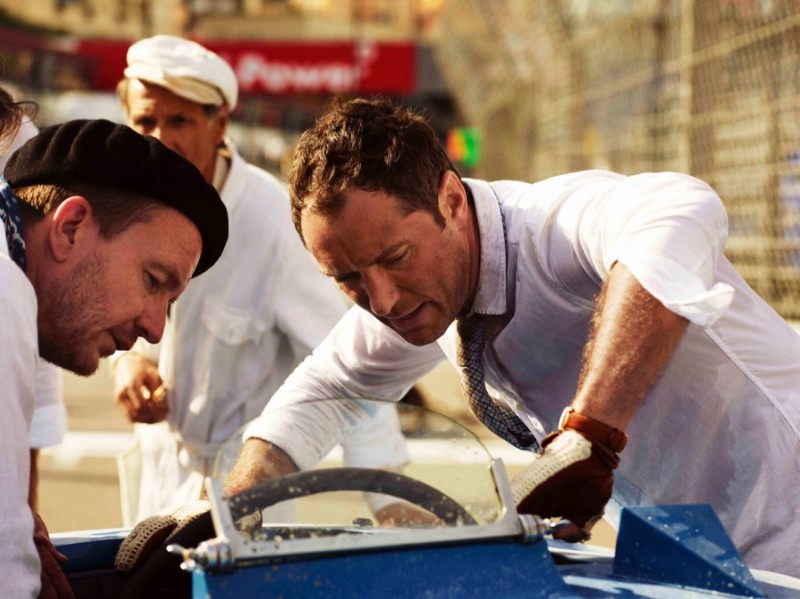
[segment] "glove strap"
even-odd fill
[[[579,414],[571,407],[567,407],[562,413],[559,423],[559,431],[563,431],[567,429],[573,430],[583,435],[594,442],[600,443],[617,453],[621,452],[626,446],[628,439],[627,435],[622,431],[590,417]]]

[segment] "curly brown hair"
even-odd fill
[[[430,212],[441,228],[446,223],[438,207],[438,189],[442,176],[449,170],[459,174],[428,120],[408,108],[394,105],[382,98],[346,100],[335,99],[326,114],[302,135],[296,149],[289,177],[293,222],[302,239],[301,218],[304,209],[326,215],[335,215],[343,206],[345,192],[351,189],[385,192],[399,199],[409,213],[420,210]]]

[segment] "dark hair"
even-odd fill
[[[383,191],[398,198],[410,212],[422,210],[430,213],[442,228],[445,221],[438,207],[438,189],[442,176],[449,170],[458,173],[429,122],[422,116],[405,107],[395,106],[380,97],[375,99],[335,100],[327,113],[302,135],[296,149],[289,177],[293,221],[302,239],[300,220],[304,210],[332,215],[342,208],[345,192],[353,188],[368,191]]]
[[[164,203],[132,192],[95,185],[71,184],[68,189],[58,185],[38,184],[12,190],[20,202],[20,206],[26,221],[37,221],[43,218],[69,197],[79,195],[86,198],[92,207],[93,215],[98,224],[100,236],[109,239],[123,232],[130,226],[135,223],[148,221],[155,210],[166,207]]]
[[[34,118],[37,111],[37,105],[31,101],[15,101],[9,92],[0,87],[0,155],[5,149],[5,144],[13,141],[14,137],[22,124],[24,117]]]

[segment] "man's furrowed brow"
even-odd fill
[[[358,275],[358,271],[348,271],[346,272],[323,272],[324,275],[333,279],[338,282],[347,280],[354,277]]]
[[[358,276],[361,268],[367,268],[376,264],[380,264],[393,258],[398,252],[405,251],[409,243],[407,240],[402,240],[385,249],[376,257],[364,266],[358,265],[360,269],[348,271],[338,271],[332,267],[327,267],[320,265],[320,271],[324,276],[332,278],[337,281],[345,280],[353,277]]]

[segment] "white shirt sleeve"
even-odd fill
[[[729,307],[733,296],[733,287],[714,280],[716,266],[723,252],[727,236],[727,217],[721,200],[708,184],[691,176],[677,173],[648,173],[627,177],[592,171],[575,176],[575,186],[561,207],[553,225],[564,231],[586,267],[605,279],[615,261],[625,264],[647,291],[672,311],[703,327],[711,326]]]
[[[367,468],[392,469],[397,469],[407,464],[410,459],[401,430],[396,406],[392,404],[382,405],[370,419],[355,425],[348,435],[342,440],[344,462],[347,466]]]
[[[0,225],[0,331],[0,430],[0,578],[3,582],[3,594],[10,597],[31,598],[37,597],[40,589],[40,562],[33,541],[33,518],[27,501],[30,471],[30,452],[28,434],[34,408],[35,386],[38,352],[36,322],[36,299],[33,289],[17,265],[10,260],[5,240],[5,229]],[[12,152],[37,133],[37,128],[26,118],[15,138],[0,156],[0,174]]]
[[[36,299],[32,288],[18,266],[11,261],[5,251],[4,236],[0,241],[0,353],[0,440],[0,545],[0,578],[3,582],[3,596],[32,598],[38,595],[40,584],[40,563],[33,541],[33,519],[27,500],[30,470],[30,451],[28,443],[28,430],[34,407],[35,372],[38,355],[36,324]]]

